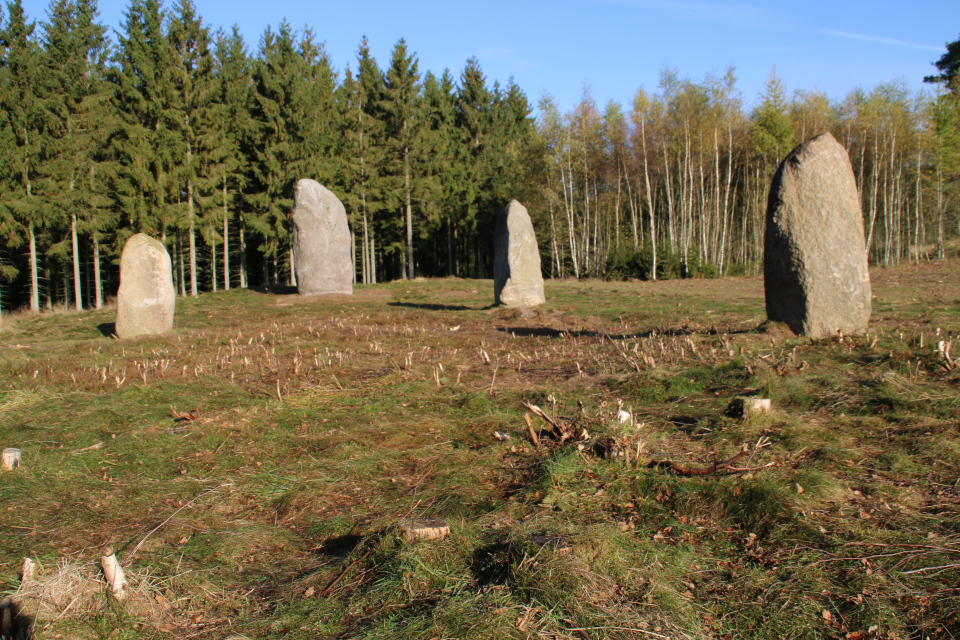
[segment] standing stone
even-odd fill
[[[173,282],[171,258],[161,241],[139,232],[127,240],[121,255],[120,268],[120,285],[117,296],[117,315],[115,330],[118,337],[125,339],[168,333],[173,327],[176,296]]]
[[[795,333],[817,338],[864,332],[867,327],[871,312],[871,291],[861,212],[854,174],[846,150],[828,132],[802,144],[792,151],[780,165],[772,183],[767,205],[764,263],[766,308],[768,319],[786,323]]]
[[[354,269],[352,257],[351,236],[343,203],[330,191],[312,179],[300,179],[297,184],[294,197],[293,224],[293,248],[297,288],[301,295],[331,294],[338,293],[352,294]]]
[[[500,211],[497,218],[494,237],[494,272],[495,304],[509,307],[535,306],[545,302],[540,256],[533,226],[526,208],[514,199]]]

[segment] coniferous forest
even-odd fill
[[[588,93],[566,114],[549,95],[539,98],[539,118],[519,85],[487,79],[477,59],[468,59],[460,72],[422,70],[412,46],[400,39],[388,60],[375,61],[365,38],[338,72],[316,33],[284,23],[265,29],[255,46],[240,35],[205,23],[190,0],[163,6],[159,0],[132,0],[114,39],[99,19],[95,0],[52,0],[44,20],[27,17],[17,0],[0,12],[0,307],[101,307],[119,285],[119,254],[128,236],[141,231],[163,240],[173,260],[177,290],[183,296],[238,287],[292,285],[290,234],[294,184],[306,176],[331,188],[344,203],[350,223],[358,284],[422,276],[492,277],[492,232],[497,211],[513,197],[526,204],[536,225],[545,275],[552,277],[658,278],[756,274],[761,266],[767,188],[779,162],[797,143],[828,130],[848,149],[858,184],[871,265],[938,260],[955,254],[960,233],[960,40],[948,46],[923,92],[911,93],[901,80],[852,92],[839,103],[816,91],[788,91],[774,70],[756,101],[743,99],[733,70],[697,81],[665,68],[656,91],[638,89],[631,105],[598,105]]]

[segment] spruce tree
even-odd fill
[[[418,62],[414,54],[408,54],[405,41],[401,39],[395,45],[386,75],[382,100],[387,152],[388,156],[387,169],[391,178],[389,185],[391,208],[400,208],[404,213],[406,240],[406,277],[412,280],[415,275],[412,205],[413,193],[417,187],[428,150],[420,134],[424,124],[424,116]]]
[[[374,253],[374,218],[382,210],[383,125],[379,110],[383,85],[383,78],[364,36],[357,54],[358,72],[355,78],[348,65],[343,83],[337,88],[336,97],[342,135],[337,156],[339,161],[337,181],[342,190],[344,203],[350,215],[355,237],[360,235],[359,247],[361,254],[360,266],[362,283],[376,283],[376,259]]]
[[[224,289],[228,291],[231,287],[230,250],[230,233],[229,226],[231,205],[235,203],[237,195],[244,187],[248,164],[243,145],[251,134],[250,105],[250,66],[245,44],[236,24],[229,35],[219,32],[217,36],[215,54],[219,93],[214,104],[214,139],[211,154],[218,168],[221,185],[221,201],[223,217],[223,261]],[[245,229],[242,208],[238,214],[238,225],[240,265],[239,271],[241,288],[247,286]]]
[[[430,196],[424,200],[424,213],[434,232],[443,236],[442,240],[438,237],[434,246],[438,254],[441,243],[446,245],[446,275],[456,275],[456,222],[457,200],[464,177],[464,172],[461,152],[463,148],[456,125],[454,83],[449,69],[445,69],[439,80],[431,71],[426,74],[424,84],[424,96],[429,149],[427,168],[429,179],[426,183]]]
[[[13,171],[12,156],[17,143],[6,106],[6,92],[9,82],[9,71],[7,60],[6,20],[2,5],[0,5],[0,106],[4,107],[0,112],[0,193],[7,194],[11,192],[12,185],[16,184],[17,177]],[[21,229],[5,198],[0,198],[0,237],[6,250],[19,248],[22,244]],[[7,283],[18,274],[17,268],[9,262],[6,253],[0,253],[0,280]],[[0,289],[0,311],[2,308],[2,289]]]
[[[49,90],[45,102],[49,117],[49,144],[45,154],[49,158],[44,167],[44,199],[56,210],[69,217],[70,252],[73,269],[74,301],[77,310],[82,309],[79,245],[79,227],[85,214],[90,211],[89,203],[93,194],[88,192],[86,176],[97,164],[100,142],[95,135],[98,124],[105,117],[103,75],[108,44],[105,36],[106,28],[95,21],[98,13],[95,0],[54,0],[49,10],[49,22],[44,25],[44,72]]]
[[[213,56],[209,46],[209,33],[191,0],[179,0],[173,11],[168,30],[172,63],[172,101],[171,105],[172,125],[178,138],[178,156],[172,164],[176,172],[174,183],[186,199],[186,216],[180,227],[186,231],[189,248],[190,296],[198,296],[196,242],[197,210],[212,209],[208,206],[216,177],[213,138],[215,118],[213,104],[218,92]],[[212,288],[216,290],[216,247],[221,239],[215,225],[210,222],[210,216],[206,216],[204,222],[206,240],[211,248]]]
[[[112,156],[117,166],[112,189],[117,208],[127,217],[117,237],[118,247],[134,232],[160,233],[165,240],[167,229],[177,220],[176,195],[168,199],[170,192],[176,190],[171,178],[174,162],[180,158],[179,118],[172,110],[174,88],[172,78],[173,61],[169,43],[163,30],[164,15],[158,0],[132,0],[123,24],[123,33],[119,34],[114,63],[107,75],[113,90],[116,124],[110,139]]]
[[[298,178],[309,177],[330,183],[336,170],[334,162],[328,157],[338,142],[333,97],[335,78],[324,49],[314,43],[312,35],[308,30],[299,41],[285,20],[275,33],[268,27],[261,38],[259,55],[252,68],[253,90],[251,113],[253,121],[252,147],[257,153],[251,164],[251,175],[255,183],[248,199],[255,209],[250,224],[262,237],[261,249],[265,262],[265,285],[268,281],[266,271],[272,259],[275,282],[278,259],[285,252],[288,257],[290,284],[296,284],[290,244],[290,215],[293,205],[293,191]]]
[[[456,121],[460,131],[466,170],[461,189],[461,223],[465,229],[465,235],[473,235],[474,276],[480,278],[484,277],[483,261],[480,244],[477,235],[480,229],[481,214],[488,201],[483,192],[490,181],[490,157],[488,137],[492,126],[494,96],[486,84],[486,78],[476,58],[469,58],[461,75],[456,104]],[[469,257],[471,247],[467,236],[464,248]]]
[[[12,175],[10,194],[7,198],[7,206],[18,226],[26,231],[28,244],[30,271],[30,304],[32,312],[39,312],[39,275],[37,233],[45,224],[44,208],[34,186],[41,164],[43,149],[42,138],[46,131],[47,118],[41,90],[42,64],[41,50],[34,37],[35,24],[27,20],[20,0],[8,3],[9,17],[2,38],[7,47],[4,84],[2,88],[2,106],[7,118],[12,145],[7,153],[8,169]]]

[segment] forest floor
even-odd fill
[[[0,446],[21,448],[22,467],[0,474],[0,585],[36,638],[590,638],[784,638],[960,638],[960,369],[936,349],[941,340],[948,352],[960,333],[960,262],[873,270],[873,317],[868,334],[813,342],[765,322],[762,278],[651,282],[547,281],[547,303],[530,314],[492,307],[492,282],[450,278],[358,286],[354,296],[311,297],[236,289],[179,301],[174,332],[159,338],[125,341],[110,338],[115,310],[6,316],[0,336]],[[105,546],[113,547],[130,583],[123,602],[107,596],[97,564]],[[400,526],[419,518],[442,519],[451,531],[441,539],[409,541]],[[736,397],[770,398],[773,411],[741,418],[727,413]],[[523,404],[538,406],[569,438],[550,438],[552,427]],[[39,563],[34,576],[20,584],[26,556]]]

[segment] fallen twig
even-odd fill
[[[93,445],[75,450],[71,451],[71,454],[75,455],[81,453],[90,451],[97,450],[103,447],[104,445],[103,441],[99,441]]]
[[[359,558],[348,564],[318,595],[318,597],[325,597],[330,591],[349,571],[352,567],[366,559],[370,555],[373,550],[373,546]]]
[[[553,436],[562,443],[572,439],[575,437],[573,426],[565,422],[561,422],[552,418],[537,406],[524,402],[524,406],[531,412],[544,420],[551,425]]]
[[[539,447],[540,442],[529,413],[524,414],[524,418],[528,428],[528,432],[532,443],[535,447]]]
[[[708,475],[720,471],[729,471],[735,473],[741,473],[755,471],[773,466],[777,463],[772,462],[762,466],[745,468],[741,467],[735,467],[732,465],[750,452],[750,445],[744,444],[742,449],[734,456],[724,461],[716,462],[711,466],[703,468],[693,468],[685,466],[679,463],[668,460],[656,460],[652,461],[648,464],[648,468],[668,468],[681,475],[688,476],[699,476]]]
[[[187,412],[180,412],[173,406],[170,407],[174,417],[175,421],[181,422],[198,420],[200,416],[200,408],[202,404],[202,399],[196,408]]]
[[[139,549],[150,536],[161,528],[170,521],[181,511],[189,506],[200,498],[221,488],[234,485],[231,483],[226,483],[207,490],[199,494],[180,507],[167,518],[144,536],[127,556],[121,565],[129,565],[135,555]]]

